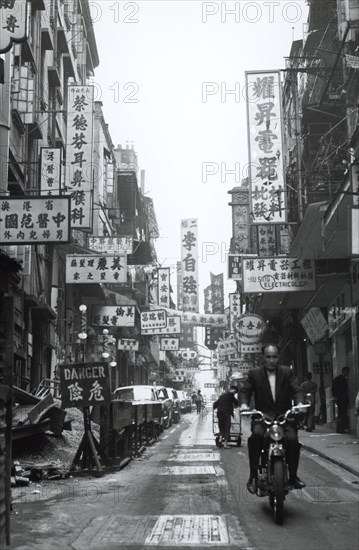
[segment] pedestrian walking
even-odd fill
[[[305,423],[307,432],[312,432],[315,428],[315,411],[316,401],[317,385],[312,379],[312,373],[308,372],[306,375],[306,379],[301,385],[301,390],[305,393],[307,397],[307,401],[312,405],[307,409]]]
[[[236,386],[232,385],[229,388],[229,390],[221,395],[218,400],[213,403],[213,409],[217,409],[218,425],[220,433],[220,437],[219,442],[224,444],[224,449],[230,448],[228,443],[230,436],[231,421],[231,417],[233,417],[234,407],[239,405],[238,401],[234,396],[238,391]]]
[[[349,367],[345,366],[342,369],[342,374],[341,374],[334,378],[332,386],[332,395],[336,401],[338,410],[337,427],[337,433],[344,433],[349,428],[348,415],[349,394],[348,387],[348,383]]]
[[[201,393],[201,390],[198,390],[198,391],[195,398],[195,402],[197,410],[197,414],[200,414],[202,408],[203,400],[204,402],[203,397]]]

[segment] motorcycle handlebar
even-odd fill
[[[303,404],[299,406],[298,405],[294,406],[290,409],[286,411],[287,412],[283,415],[283,420],[277,420],[278,424],[283,424],[287,421],[288,417],[292,414],[298,414],[303,411],[301,410],[304,408],[310,407],[310,404]],[[240,411],[240,415],[243,416],[252,416],[257,415],[259,416],[259,420],[263,420],[267,425],[271,425],[273,421],[274,420],[268,420],[266,419],[264,414],[260,411],[255,409],[250,409],[252,410],[244,411]]]

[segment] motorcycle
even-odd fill
[[[257,485],[257,496],[262,497],[269,496],[269,502],[272,509],[275,523],[279,525],[283,523],[285,497],[291,489],[289,481],[288,469],[286,459],[284,429],[286,424],[295,420],[296,415],[303,413],[303,409],[309,407],[311,404],[304,404],[299,406],[295,406],[290,409],[284,414],[272,420],[267,419],[261,411],[257,410],[242,411],[240,415],[247,416],[251,416],[253,420],[263,423],[266,427],[265,439],[264,447],[261,453]]]

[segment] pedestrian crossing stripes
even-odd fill
[[[252,550],[249,542],[237,519],[232,515],[212,515],[208,514],[198,515],[181,515],[137,516],[103,516],[93,518],[86,530],[73,542],[72,547],[76,550],[97,550],[102,547],[108,550],[123,548],[130,549],[134,547],[142,549],[148,547],[183,548],[208,548],[213,547],[230,549],[235,547],[239,550]]]

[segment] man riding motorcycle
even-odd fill
[[[296,406],[304,403],[304,394],[301,389],[300,385],[293,372],[289,367],[279,365],[279,347],[274,344],[266,344],[262,349],[263,366],[252,369],[248,374],[248,379],[242,383],[239,393],[240,411],[250,411],[249,403],[254,393],[255,408],[261,411],[269,418],[273,419],[291,409],[291,403],[293,399]],[[250,475],[247,485],[248,491],[255,495],[257,491],[257,480],[260,456],[264,443],[266,429],[263,424],[253,420],[251,427],[252,433],[248,440],[248,446],[250,469]],[[286,455],[289,473],[289,485],[298,490],[305,487],[305,483],[298,478],[297,471],[299,462],[300,448],[297,435],[298,427],[294,422],[286,426]]]

